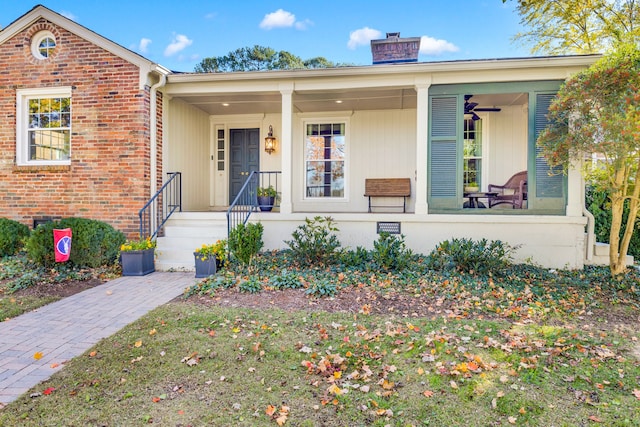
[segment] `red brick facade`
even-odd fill
[[[138,66],[43,19],[35,23],[0,45],[1,68],[0,77],[0,216],[16,220],[31,226],[35,217],[80,217],[103,220],[133,238],[138,233],[138,211],[149,198],[150,174],[150,87],[140,88]],[[17,166],[16,161],[16,90],[25,88],[59,87],[71,87],[71,161],[69,166]],[[43,29],[54,34],[57,43],[54,53],[46,60],[36,59],[31,52],[32,36]],[[160,104],[155,122],[161,127],[162,108]],[[161,170],[161,153],[157,153],[158,165]],[[158,142],[163,137],[159,131]]]

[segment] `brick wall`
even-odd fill
[[[148,87],[141,91],[139,85],[139,71],[136,66],[41,18],[41,20],[0,45],[0,118],[0,216],[14,219],[31,226],[34,218],[46,216],[61,217],[77,216],[105,221],[132,237],[137,236],[138,224],[137,213],[149,197],[150,143],[149,115],[150,111],[150,92]],[[16,90],[24,88],[57,87],[72,86],[71,166],[40,167],[16,165]],[[37,60],[31,53],[31,37],[41,30],[52,31],[58,45],[48,60]],[[157,122],[163,112],[159,107]]]

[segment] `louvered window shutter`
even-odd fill
[[[552,208],[563,209],[565,197],[565,178],[560,168],[552,169],[547,163],[546,159],[540,156],[541,149],[536,143],[535,176],[536,180],[535,191],[535,196],[537,200],[535,204],[535,208]],[[549,122],[547,118],[548,110],[556,94],[544,93],[537,93],[536,97],[535,116],[534,121],[535,137],[537,141],[539,135],[545,128]]]
[[[431,121],[430,132],[429,187],[429,206],[435,209],[457,208],[459,203],[458,196],[458,151],[457,147],[458,131],[457,109],[458,96],[435,96],[431,98],[429,117]]]

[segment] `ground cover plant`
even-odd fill
[[[94,268],[81,268],[65,263],[60,263],[50,267],[39,265],[29,260],[23,251],[14,256],[0,258],[0,322],[10,319],[24,313],[78,292],[88,288],[96,286],[111,278],[119,276],[119,266],[111,265]]]

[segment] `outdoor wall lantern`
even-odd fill
[[[265,151],[269,154],[270,154],[275,151],[276,147],[276,139],[273,135],[273,129],[271,125],[270,124],[268,135],[265,139]]]

